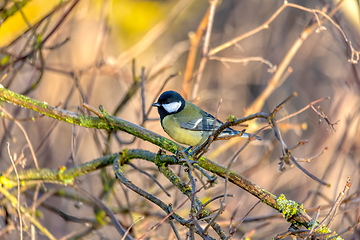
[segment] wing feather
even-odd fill
[[[197,131],[205,131],[212,132],[214,128],[214,123],[215,125],[215,130],[219,128],[223,123],[219,120],[216,120],[216,122],[215,122],[215,118],[211,115],[207,113],[207,115],[201,118],[196,119],[186,122],[180,122],[180,127],[188,130]],[[223,133],[227,133],[228,135],[231,131],[234,135],[234,132],[238,132],[229,128],[227,129],[225,129]]]

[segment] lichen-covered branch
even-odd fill
[[[108,131],[118,130],[126,132],[146,141],[150,142],[170,152],[175,153],[179,147],[176,143],[168,139],[150,131],[142,127],[119,118],[109,115],[103,111],[104,117],[93,117],[75,113],[48,105],[47,103],[38,101],[6,89],[0,84],[0,100],[12,103],[24,107],[53,118],[73,124],[89,128],[104,129]],[[55,170],[48,170],[44,169],[40,171],[34,172],[22,173],[23,175],[19,176],[20,180],[25,180],[27,176],[39,177],[40,176],[58,181],[62,181],[66,183],[73,180],[73,178],[109,164],[115,159],[115,154],[111,157],[103,157],[108,159],[95,160],[75,168]],[[259,199],[266,204],[274,209],[281,212],[279,206],[276,202],[277,197],[246,178],[235,172],[230,170],[229,173],[229,181],[242,188]],[[217,175],[224,178],[227,170],[225,167],[206,158],[202,157],[198,159],[200,167]],[[156,154],[147,151],[139,150],[127,151],[123,151],[122,154],[125,154],[124,161],[134,158],[141,158],[156,162]],[[300,209],[292,218],[300,225],[309,226],[312,220],[310,216]],[[166,160],[162,164],[176,164],[174,156],[170,156],[164,157],[160,158]],[[255,114],[244,119],[259,117],[265,118],[265,115],[261,114],[258,116]],[[239,119],[236,122],[241,123],[244,121]]]

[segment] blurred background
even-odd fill
[[[140,77],[143,68],[146,76],[144,87],[146,112],[162,89],[178,91],[206,111],[215,115],[221,98],[218,119],[225,121],[231,114],[238,118],[254,113],[254,103],[274,79],[275,69],[289,59],[289,66],[268,96],[263,98],[258,111],[269,112],[294,92],[299,93],[277,115],[278,120],[305,107],[310,103],[321,98],[331,97],[315,105],[328,117],[334,128],[310,108],[283,122],[281,129],[285,143],[290,147],[305,139],[309,142],[293,151],[295,157],[303,159],[311,158],[327,148],[323,154],[307,163],[301,163],[309,172],[331,184],[330,188],[322,186],[295,167],[286,166],[285,171],[279,171],[280,145],[270,128],[261,132],[262,141],[253,142],[241,153],[231,168],[275,195],[285,194],[287,198],[302,203],[310,216],[314,217],[316,209],[321,204],[320,220],[326,215],[338,195],[345,185],[347,177],[351,178],[352,185],[346,197],[353,197],[341,206],[330,229],[339,232],[357,223],[359,216],[360,148],[359,65],[351,62],[353,49],[360,50],[358,1],[292,1],[302,7],[334,12],[331,19],[316,27],[304,37],[304,31],[318,22],[314,14],[299,7],[286,7],[263,29],[214,54],[207,61],[203,70],[198,67],[203,59],[205,31],[196,47],[193,72],[188,69],[190,49],[200,25],[210,6],[208,1],[181,0],[145,1],[32,1],[16,2],[1,1],[2,21],[0,32],[2,85],[10,90],[70,111],[94,115],[82,107],[84,102],[96,108],[101,104],[109,113],[167,137],[161,127],[156,109],[150,111],[149,120],[143,121]],[[40,168],[71,167],[126,148],[133,149],[139,148],[157,152],[158,147],[127,134],[119,132],[108,137],[108,132],[101,130],[87,129],[41,116],[33,111],[2,102],[2,107],[21,123],[30,139]],[[112,239],[118,234],[111,225],[94,228],[86,224],[65,221],[56,210],[81,218],[95,219],[94,206],[71,188],[50,184],[43,184],[38,197],[46,195],[43,205],[38,207],[38,218],[55,237],[67,239],[80,229],[92,229],[86,234],[78,236],[88,239]],[[121,224],[127,229],[139,216],[145,217],[133,226],[130,234],[136,238],[145,233],[166,215],[161,210],[116,182],[109,193],[104,194],[104,184],[115,179],[110,165],[104,172],[98,171],[79,178],[77,184],[99,198],[114,211]],[[208,45],[210,50],[261,26],[283,6],[283,0],[249,1],[228,0],[217,3]],[[270,239],[287,230],[290,225],[273,209],[264,204],[258,204],[238,227],[234,238]],[[2,118],[0,126],[0,169],[2,173],[11,165],[7,142],[12,156],[23,157],[23,168],[35,168],[27,142],[22,131],[9,118]],[[177,206],[187,199],[160,174],[156,166],[142,160],[132,160],[133,164],[155,176],[170,193],[171,197],[166,196],[148,177],[129,166],[124,167],[125,175],[137,185],[168,203]],[[235,196],[227,199],[225,212],[217,219],[227,235],[230,221],[240,221],[259,200],[235,185],[230,184],[227,192]],[[246,141],[239,139],[215,142],[205,156],[225,166],[233,155]],[[167,221],[147,236],[151,239],[176,239]],[[224,180],[219,178],[216,186],[197,194],[203,202],[224,193]],[[35,190],[28,189],[22,194],[21,203],[31,206]],[[253,133],[267,124],[264,120],[250,122],[247,131]],[[343,239],[359,239],[359,229],[343,234]],[[176,212],[189,219],[189,201]],[[300,36],[304,38],[293,57],[287,57]],[[172,169],[188,183],[184,169],[176,166]],[[4,239],[18,239],[19,235],[17,231],[10,231]],[[209,211],[217,210],[221,203],[219,199],[208,206]],[[182,238],[186,238],[188,228],[176,225]],[[188,90],[184,78],[190,73]],[[181,73],[168,81],[169,75]],[[37,239],[46,239],[38,233]],[[320,13],[317,18],[324,19]]]

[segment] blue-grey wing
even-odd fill
[[[210,136],[214,129],[214,123],[215,125],[215,131],[224,123],[217,119],[215,123],[215,118],[211,115],[207,113],[206,114],[206,115],[200,118],[196,119],[186,122],[180,122],[180,127],[188,130],[197,131],[202,131],[207,132]],[[242,135],[240,131],[237,131],[230,128],[226,128],[219,136],[219,138],[223,137],[227,137],[236,135],[241,134],[241,137],[248,138],[250,134],[243,132]],[[257,140],[261,140],[261,138],[257,136],[256,137]]]
[[[205,131],[212,132],[214,128],[216,130],[223,124],[220,120],[216,120],[215,122],[215,118],[211,115],[207,113],[206,115],[200,118],[185,122],[180,123],[180,125],[182,128],[194,131]],[[223,133],[228,132],[232,132],[233,135],[235,131],[237,134],[238,132],[229,128],[226,128]]]

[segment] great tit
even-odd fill
[[[216,130],[223,124],[221,121],[217,120],[211,115],[192,103],[184,100],[184,98],[178,93],[174,91],[167,91],[162,93],[157,102],[151,105],[157,107],[160,118],[161,124],[165,132],[173,139],[179,143],[185,144],[191,146],[196,146],[204,143],[213,132],[214,128]],[[242,137],[249,138],[249,134],[247,133],[237,131],[227,127],[218,137],[218,139],[231,137],[237,135]],[[259,140],[262,140],[258,137],[255,137]]]

